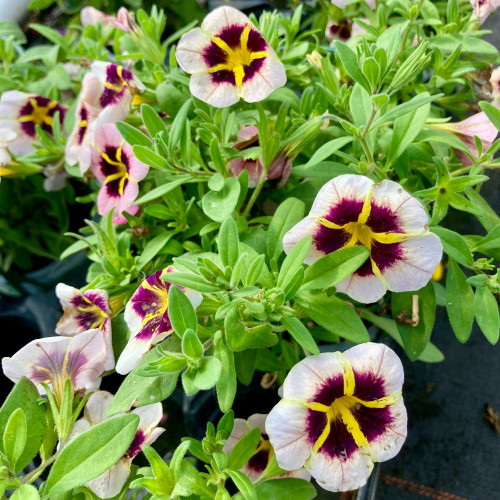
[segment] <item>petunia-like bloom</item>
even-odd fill
[[[71,379],[73,391],[89,392],[98,388],[107,362],[106,345],[102,330],[93,329],[72,337],[52,337],[34,340],[25,346],[11,357],[2,358],[2,366],[4,374],[15,383],[23,376],[27,377],[38,387],[40,394],[46,393],[40,383],[49,383],[58,402],[62,401],[66,379]]]
[[[234,427],[224,446],[223,451],[229,454],[238,442],[242,438],[255,428],[259,428],[261,432],[261,437],[257,448],[249,460],[240,470],[253,482],[257,481],[265,470],[274,454],[274,450],[265,429],[265,424],[267,415],[263,414],[254,414],[246,420],[238,418],[234,420]],[[276,477],[292,477],[310,480],[310,474],[303,469],[297,470],[285,473]]]
[[[472,19],[478,19],[479,23],[483,24],[490,14],[496,11],[500,6],[500,0],[470,0],[471,5],[473,9]]]
[[[112,26],[125,32],[131,32],[130,13],[124,6],[119,9],[116,17],[111,16],[93,7],[88,6],[81,9],[80,20],[83,27],[90,25],[94,26],[101,22],[104,29]]]
[[[117,361],[116,371],[121,374],[126,374],[136,367],[151,348],[171,334],[173,330],[168,313],[168,292],[171,284],[161,280],[161,275],[165,272],[176,272],[172,265],[163,270],[159,270],[143,281],[126,306],[124,317],[130,331],[130,338],[125,348]],[[178,287],[186,295],[195,309],[201,304],[203,297],[199,292],[183,287]]]
[[[432,124],[431,127],[451,133],[455,135],[464,142],[475,158],[478,158],[478,151],[474,139],[474,135],[480,139],[483,146],[483,151],[487,150],[491,145],[498,135],[498,131],[491,121],[490,121],[485,112],[479,112],[460,122],[443,123],[437,124]],[[458,158],[467,166],[471,165],[470,159],[463,153],[459,151],[455,151]]]
[[[98,329],[102,331],[105,339],[107,356],[106,370],[112,370],[115,364],[112,343],[111,323],[108,293],[104,290],[96,289],[88,290],[82,293],[79,289],[60,283],[56,287],[56,295],[60,302],[63,309],[63,315],[57,324],[55,329],[56,333],[62,336],[71,337],[82,333],[90,329]]]
[[[19,156],[25,155],[30,153],[34,150],[32,144],[36,136],[36,125],[38,125],[45,131],[51,134],[53,124],[54,114],[58,111],[61,125],[65,114],[65,108],[58,103],[58,102],[36,94],[29,94],[15,90],[2,93],[0,100],[0,127],[4,129],[8,129],[14,132],[17,136],[9,145],[9,149],[14,155]]]
[[[418,290],[428,282],[442,255],[442,245],[439,237],[429,232],[427,215],[422,205],[398,184],[388,179],[376,184],[369,178],[358,175],[347,174],[336,177],[323,186],[318,193],[308,216],[293,227],[283,238],[285,252],[289,253],[297,242],[308,236],[312,236],[312,245],[303,262],[311,264],[323,256],[340,249],[362,244],[370,250],[370,257],[358,270],[336,285],[337,291],[347,294],[353,299],[365,303],[375,302],[383,296],[387,289],[397,292]]]
[[[76,122],[74,128],[69,137],[66,145],[65,154],[66,162],[70,165],[79,164],[81,172],[85,173],[91,165],[92,144],[91,130],[101,111],[100,99],[102,91],[102,87],[97,76],[94,73],[90,72],[85,75],[82,83],[82,87],[75,112]]]
[[[114,217],[113,222],[118,223],[123,212],[130,211],[139,191],[138,184],[147,174],[150,167],[137,159],[133,153],[132,147],[125,141],[114,124],[105,124],[95,130],[94,143],[92,154],[92,171],[102,185],[98,195],[97,202],[98,213],[104,216],[114,209]]]
[[[266,429],[280,467],[286,470],[294,470],[304,466],[322,487],[330,491],[347,491],[357,489],[366,483],[375,462],[382,462],[393,458],[401,448],[407,435],[407,417],[401,393],[404,375],[400,360],[392,350],[382,344],[366,343],[354,347],[344,352],[327,353],[307,357],[293,367],[285,379],[283,387],[283,398],[271,411],[267,418]]]
[[[190,91],[196,97],[216,107],[227,107],[237,102],[241,98],[247,102],[255,102],[263,100],[274,90],[286,84],[286,70],[274,51],[254,26],[246,15],[232,7],[224,6],[214,10],[205,18],[200,28],[195,28],[181,37],[176,50],[177,63],[185,72],[193,75],[190,81]]]
[[[114,497],[121,491],[129,476],[133,458],[142,450],[143,446],[152,444],[166,430],[158,426],[163,417],[162,403],[156,403],[135,409],[130,412],[139,416],[140,420],[139,425],[132,442],[124,456],[112,467],[100,476],[85,484],[98,496],[105,499]],[[76,422],[66,444],[82,433],[105,420],[107,409],[114,395],[106,391],[98,391],[90,396],[85,406],[84,417]],[[113,418],[119,415],[114,415]]]
[[[260,156],[254,160],[238,157],[228,162],[228,167],[234,176],[238,177],[244,169],[248,171],[248,187],[255,188],[262,174],[263,168],[262,157]],[[281,185],[284,185],[290,176],[292,165],[292,158],[287,156],[284,152],[280,152],[270,165],[266,175],[266,179],[271,180],[281,178]],[[233,144],[233,148],[243,151],[248,148],[259,146],[258,128],[254,126],[244,126],[238,133],[237,138],[237,142]]]

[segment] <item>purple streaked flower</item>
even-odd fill
[[[95,130],[94,144],[92,154],[92,171],[102,185],[98,195],[97,202],[98,213],[104,216],[114,209],[114,217],[113,222],[120,223],[123,211],[138,213],[133,204],[139,192],[138,183],[148,174],[149,166],[138,160],[133,153],[132,147],[125,141],[114,124],[105,124]]]
[[[307,357],[294,366],[285,379],[283,387],[283,398],[271,411],[266,420],[266,429],[280,467],[286,470],[294,470],[305,467],[322,487],[330,491],[347,491],[357,489],[366,483],[375,462],[381,462],[393,458],[400,450],[406,438],[407,430],[407,416],[401,393],[404,375],[400,360],[392,350],[382,344],[366,343],[354,347],[344,352],[327,353]]]
[[[33,143],[36,138],[36,125],[38,125],[45,131],[52,134],[53,119],[56,112],[59,112],[59,117],[61,125],[63,121],[66,109],[57,102],[48,98],[34,94],[29,94],[15,90],[2,93],[0,100],[0,127],[9,129],[18,135],[9,145],[9,149],[14,155],[19,156],[28,154],[33,151]]]
[[[58,402],[62,401],[64,386],[67,379],[71,380],[73,391],[89,392],[98,388],[107,362],[106,345],[103,333],[100,329],[92,329],[73,337],[52,337],[34,340],[28,344],[11,357],[2,358],[2,366],[4,374],[16,383],[23,375],[36,384],[41,394],[46,393],[40,383],[49,383]]]
[[[257,30],[246,15],[232,7],[224,6],[214,10],[205,18],[200,28],[195,28],[181,37],[176,50],[177,63],[185,72],[193,75],[190,81],[190,91],[196,97],[215,107],[227,107],[237,102],[241,98],[247,102],[255,102],[263,100],[272,92],[286,83],[286,73],[283,65],[272,48]]]
[[[471,19],[478,19],[479,23],[483,24],[490,14],[496,11],[500,6],[500,0],[470,0],[471,5],[473,9],[473,13]]]
[[[161,280],[161,275],[165,272],[176,272],[172,265],[163,270],[159,270],[143,281],[126,306],[124,318],[130,330],[130,338],[124,350],[117,361],[116,371],[121,374],[126,374],[136,367],[151,348],[171,334],[173,330],[168,313],[168,292],[171,284]],[[186,295],[195,309],[202,303],[202,297],[200,293],[184,287],[178,287]]]
[[[259,428],[261,432],[261,437],[257,448],[250,459],[240,470],[249,477],[252,482],[257,481],[265,470],[274,455],[274,450],[265,429],[265,424],[267,415],[263,414],[254,414],[246,420],[238,418],[234,420],[234,427],[224,446],[223,451],[229,454],[238,442],[242,438],[255,428]],[[309,481],[311,476],[305,469],[300,469],[282,474],[276,477],[292,477],[304,479]]]
[[[129,476],[133,458],[142,450],[143,446],[151,444],[166,430],[158,426],[163,417],[162,403],[156,403],[135,409],[130,412],[139,416],[139,424],[132,442],[124,456],[112,467],[102,475],[92,480],[86,484],[95,494],[104,499],[115,497],[121,491]],[[90,428],[106,420],[107,409],[114,395],[106,391],[98,391],[90,396],[85,406],[84,417],[76,422],[66,444]],[[121,414],[110,417],[113,418]]]
[[[383,296],[387,289],[397,292],[419,290],[429,281],[442,256],[442,245],[439,237],[429,232],[427,215],[422,205],[398,184],[387,179],[376,185],[370,178],[358,175],[347,174],[336,177],[323,186],[318,193],[308,216],[293,227],[283,238],[284,251],[288,254],[295,244],[307,236],[312,236],[313,242],[304,262],[310,265],[323,256],[340,249],[356,245],[363,245],[370,249],[370,257],[358,270],[336,285],[337,291],[347,294],[353,299],[365,303],[375,302]]]
[[[82,333],[90,329],[98,329],[102,331],[105,339],[107,356],[106,370],[110,370],[114,368],[115,364],[112,343],[111,323],[108,293],[104,290],[96,289],[87,290],[83,292],[76,288],[60,283],[56,287],[56,294],[60,302],[63,309],[63,315],[57,324],[55,330],[58,335],[71,337]]]

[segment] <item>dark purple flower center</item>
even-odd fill
[[[80,120],[78,124],[78,145],[81,145],[82,143],[88,128],[88,112],[84,105],[82,105],[79,115]]]
[[[337,38],[341,40],[348,40],[351,36],[351,31],[352,21],[349,19],[344,19],[346,20],[339,21],[335,23],[331,23],[328,28],[329,30],[329,34],[330,38]]]
[[[65,315],[72,315],[79,324],[82,329],[86,330],[95,328],[102,329],[108,317],[106,313],[106,305],[101,297],[95,296],[93,294],[88,297],[84,295],[79,295],[72,298],[71,302],[75,309],[69,311],[65,311]]]
[[[263,472],[266,468],[268,464],[274,453],[272,446],[266,433],[261,433],[261,437],[257,449],[247,463],[247,467],[258,473]]]
[[[65,109],[56,101],[40,96],[34,96],[29,98],[25,105],[19,110],[18,120],[24,133],[34,138],[36,134],[36,125],[40,126],[45,131],[52,134],[53,121],[55,112],[59,112],[59,118],[61,125],[64,119]]]
[[[261,68],[267,55],[267,43],[259,32],[249,26],[238,25],[234,24],[225,28],[212,38],[210,45],[203,51],[203,58],[209,69],[213,83],[228,83],[239,86],[251,79]]]
[[[130,458],[132,458],[140,452],[145,441],[147,437],[145,432],[139,428],[135,434],[131,444],[130,445],[124,456]]]
[[[129,180],[129,160],[126,154],[120,147],[112,146],[105,146],[105,150],[101,152],[100,165],[102,173],[106,178],[105,183],[108,196],[116,198],[122,196]]]
[[[120,66],[113,64],[109,64],[106,69],[106,80],[104,84],[104,90],[100,98],[100,104],[103,108],[111,104],[114,104],[122,99],[125,92],[128,87],[128,83],[132,81],[133,77],[132,73]]]

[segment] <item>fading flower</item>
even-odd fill
[[[263,414],[254,414],[247,420],[235,418],[233,430],[224,445],[223,452],[229,454],[238,442],[252,430],[257,427],[261,432],[261,437],[257,448],[247,463],[240,469],[252,482],[256,482],[260,477],[270,462],[275,453],[265,429],[265,424],[267,415]],[[292,477],[304,479],[309,481],[311,476],[308,472],[303,469],[297,470],[282,474],[276,477]]]
[[[82,293],[79,289],[60,283],[56,287],[56,295],[60,302],[63,309],[63,315],[57,324],[55,329],[56,333],[62,336],[72,337],[82,333],[90,329],[100,329],[103,333],[106,345],[107,360],[105,368],[107,371],[113,369],[115,365],[112,343],[112,337],[110,311],[108,300],[108,293],[104,290],[96,289],[88,290]]]
[[[143,446],[152,444],[166,430],[158,426],[163,417],[162,403],[156,403],[135,409],[130,412],[139,416],[139,424],[132,442],[124,456],[112,467],[102,475],[85,484],[98,496],[105,499],[114,497],[121,491],[129,476],[133,458],[142,450]],[[85,431],[106,420],[107,409],[114,395],[106,391],[98,391],[90,396],[85,406],[84,417],[76,422],[66,444]],[[115,418],[118,414],[110,418]]]
[[[289,253],[295,244],[307,236],[312,236],[312,245],[303,262],[311,264],[323,256],[340,249],[362,244],[370,250],[370,257],[358,270],[336,285],[337,291],[347,294],[353,299],[363,303],[375,302],[383,296],[387,289],[398,292],[418,290],[429,281],[442,256],[442,245],[439,237],[429,232],[427,215],[422,205],[398,184],[388,179],[376,184],[369,178],[358,175],[347,174],[336,177],[323,186],[318,193],[308,216],[293,227],[283,238],[285,252]]]
[[[200,28],[195,28],[181,37],[176,50],[177,61],[182,70],[193,75],[190,81],[190,91],[196,97],[216,107],[227,107],[237,102],[241,98],[247,102],[255,102],[263,100],[274,90],[285,85],[286,81],[285,68],[274,51],[257,30],[246,15],[232,7],[224,6],[214,10],[205,18]]]
[[[121,223],[122,212],[137,212],[138,209],[133,208],[133,204],[138,195],[138,182],[145,178],[149,170],[149,166],[138,160],[133,153],[132,147],[123,138],[114,124],[105,124],[95,130],[94,142],[92,154],[92,171],[102,185],[97,198],[97,208],[100,215],[106,216],[110,211],[114,209],[114,223]]]
[[[100,22],[105,30],[106,29],[112,26],[125,32],[131,31],[131,16],[128,10],[124,6],[119,9],[116,17],[107,14],[93,7],[88,6],[81,9],[80,20],[83,27],[90,25],[95,26]]]
[[[401,393],[404,375],[400,360],[392,350],[382,344],[366,343],[354,347],[344,352],[327,353],[307,357],[293,367],[285,379],[283,387],[283,398],[271,411],[267,418],[266,429],[280,467],[288,471],[305,467],[322,487],[330,491],[347,491],[357,489],[366,483],[375,462],[382,462],[393,458],[401,448],[407,436],[407,417]]]
[[[97,329],[93,329],[72,337],[52,337],[34,340],[25,346],[11,357],[3,357],[2,362],[3,373],[10,379],[16,383],[22,376],[29,378],[38,387],[40,394],[46,393],[40,383],[49,383],[58,402],[62,401],[66,379],[71,380],[73,391],[89,392],[98,388],[107,362],[106,347],[103,332]]]
[[[491,121],[490,121],[485,112],[479,112],[460,122],[445,123],[431,124],[430,127],[454,134],[466,145],[474,157],[477,159],[479,154],[474,138],[476,135],[480,140],[483,147],[483,151],[487,150],[492,144],[498,135],[498,131]],[[458,158],[468,167],[472,164],[470,158],[460,151],[455,151]]]
[[[471,5],[473,9],[473,13],[471,19],[478,19],[479,23],[483,24],[490,14],[496,11],[500,6],[500,0],[470,0]]]
[[[263,169],[262,156],[254,160],[241,157],[236,158],[228,162],[228,167],[234,176],[238,177],[242,171],[247,170],[248,174],[248,186],[252,188],[256,187],[261,176]],[[287,156],[284,152],[280,152],[270,165],[266,175],[266,179],[271,180],[281,178],[281,186],[285,184],[289,177],[291,172],[293,158]],[[258,128],[254,126],[244,126],[238,133],[237,142],[233,144],[233,148],[243,152],[247,148],[259,146]]]
[[[43,169],[43,174],[45,177],[43,184],[44,190],[48,192],[58,191],[63,189],[66,185],[66,181],[70,176],[65,169],[63,165],[57,163],[53,164],[48,164],[44,170]]]
[[[29,94],[15,90],[2,93],[0,100],[0,127],[3,129],[8,129],[16,134],[16,138],[9,143],[9,149],[14,155],[19,156],[30,154],[33,150],[33,143],[36,136],[36,125],[38,125],[45,131],[52,134],[53,119],[56,112],[60,113],[59,117],[61,125],[63,121],[65,113],[65,108],[58,103],[58,102],[36,94]]]
[[[126,306],[124,318],[130,330],[130,338],[125,348],[117,361],[116,371],[121,374],[126,374],[137,366],[152,347],[172,333],[173,329],[168,315],[168,292],[171,284],[161,280],[161,275],[165,272],[176,272],[172,265],[164,270],[159,270],[143,281]],[[178,287],[186,295],[195,309],[201,304],[203,298],[200,293],[184,287]]]

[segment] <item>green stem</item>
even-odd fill
[[[62,450],[62,445],[61,449],[53,455],[46,460],[41,463],[38,467],[29,473],[24,477],[22,482],[25,484],[30,484],[43,472],[45,468],[55,461],[57,457],[58,457]]]
[[[267,168],[263,168],[263,170],[261,176],[257,185],[253,192],[251,197],[247,205],[243,214],[243,216],[246,220],[252,207],[261,191],[266,179],[267,172]]]

